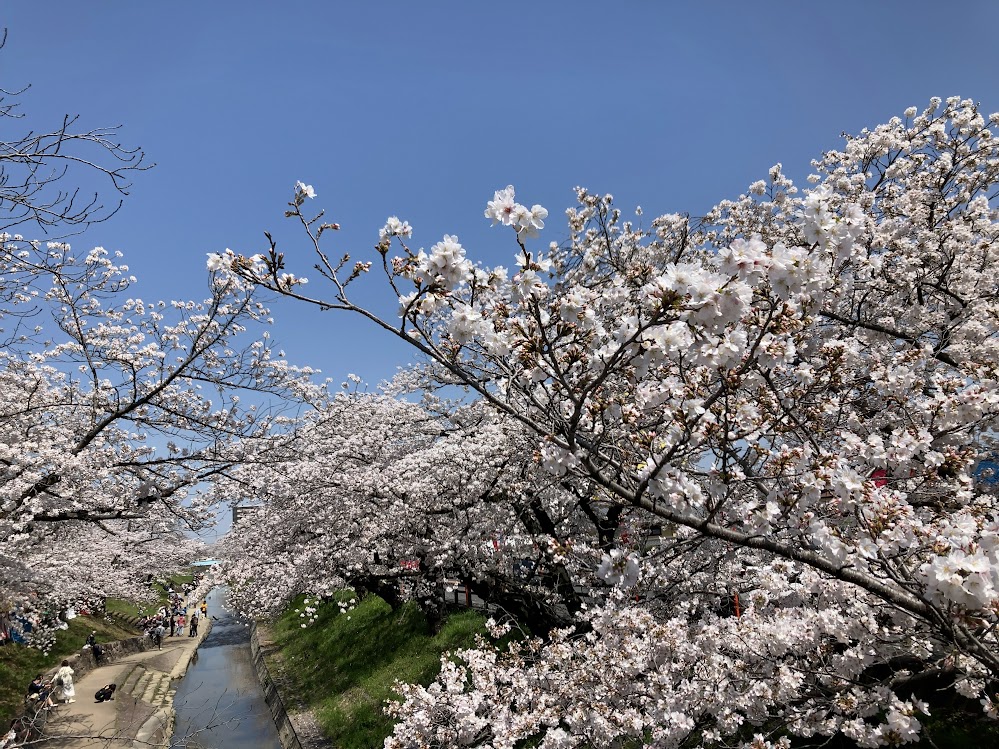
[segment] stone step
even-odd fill
[[[172,682],[168,675],[164,674],[164,678],[161,685],[161,688],[157,696],[157,700],[156,704],[159,706],[167,705],[172,706],[176,690],[172,688]]]
[[[124,693],[151,704],[158,704],[162,702],[170,686],[170,681],[168,675],[162,672],[149,669],[140,664],[135,667],[126,678],[120,691]]]
[[[150,682],[152,678],[152,673],[144,668],[142,668],[142,672],[139,678],[135,683],[130,691],[131,695],[141,698]]]
[[[141,666],[134,666],[128,673],[118,688],[119,694],[129,694],[133,693],[136,684],[143,674],[144,670]]]
[[[166,690],[164,684],[169,681],[164,674],[157,672],[151,672],[151,677],[142,696],[143,701],[156,705],[160,703],[160,699]]]

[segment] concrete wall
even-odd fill
[[[102,649],[102,658],[101,665],[108,665],[126,655],[145,651],[153,647],[152,639],[144,636],[137,636],[128,639],[98,644]],[[74,681],[78,681],[97,667],[93,654],[89,648],[85,648],[78,654],[67,658],[74,671]],[[52,677],[61,666],[56,666],[46,673],[46,678]]]
[[[295,728],[293,716],[289,716],[277,685],[269,671],[264,656],[276,649],[265,628],[254,623],[250,633],[250,651],[253,656],[253,666],[257,673],[257,678],[277,729],[283,749],[332,749],[332,744],[316,735],[299,735]]]

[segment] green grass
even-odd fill
[[[335,603],[320,606],[316,622],[303,629],[300,624],[305,621],[293,609],[305,609],[299,597],[274,626],[275,639],[280,647],[281,671],[298,701],[313,708],[324,732],[339,749],[367,749],[380,745],[391,730],[392,722],[382,711],[386,700],[397,697],[393,689],[396,680],[428,684],[438,675],[441,653],[474,645],[475,634],[485,634],[484,617],[476,611],[463,611],[450,616],[436,634],[430,632],[424,615],[415,604],[406,604],[395,612],[378,596],[367,596],[352,611],[341,615]]]
[[[336,604],[321,605],[315,622],[304,629],[297,609],[304,611],[303,596],[297,599],[272,627],[281,655],[268,661],[273,673],[278,670],[283,677],[282,691],[289,690],[294,700],[313,709],[323,731],[337,749],[368,749],[379,746],[391,730],[392,721],[381,712],[386,700],[398,697],[392,689],[396,680],[429,684],[439,671],[440,654],[473,645],[475,634],[485,634],[483,615],[470,610],[451,615],[436,635],[429,632],[423,614],[411,603],[394,612],[378,596],[369,596],[347,614],[340,614]],[[919,717],[924,725],[924,736],[933,739],[918,744],[946,749],[967,749],[971,747],[999,747],[999,727],[984,719],[976,704],[938,704],[933,718]],[[791,746],[834,749],[855,749],[856,745],[840,735],[834,738],[794,739]],[[525,749],[539,744],[536,738],[517,745]],[[621,745],[628,748],[641,745],[637,742]]]
[[[147,603],[139,603],[118,599],[110,598],[106,600],[106,610],[110,613],[118,614],[127,617],[136,617],[146,615],[157,608],[161,604]]]
[[[167,602],[168,598],[167,590],[157,580],[149,585],[156,598],[146,602],[138,602],[112,598],[108,598],[106,602],[106,609],[109,613],[113,613],[128,617],[138,617],[152,615]],[[167,578],[167,584],[175,590],[179,590],[184,583],[191,583],[194,578],[192,574],[175,574]]]
[[[68,623],[68,629],[58,632],[55,645],[48,655],[35,648],[12,644],[0,647],[0,725],[6,727],[22,705],[28,684],[37,674],[51,669],[67,657],[79,652],[91,632],[97,630],[97,642],[106,642],[136,636],[135,632],[103,619],[89,616],[78,616]]]

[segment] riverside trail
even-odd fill
[[[39,745],[48,749],[80,749],[98,747],[146,747],[163,743],[173,724],[173,681],[184,675],[199,646],[211,630],[209,619],[196,636],[165,637],[161,649],[151,649],[126,656],[114,662],[96,668],[75,682],[76,702],[68,704],[60,704],[51,710],[44,730],[47,740]],[[119,685],[113,701],[95,703],[94,693],[109,682]]]

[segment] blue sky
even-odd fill
[[[415,246],[430,246],[445,233],[457,234],[473,259],[508,265],[516,251],[511,232],[489,227],[481,212],[494,190],[513,183],[522,203],[542,203],[551,213],[543,242],[565,238],[563,215],[576,184],[615,195],[622,209],[643,205],[646,221],[663,212],[702,212],[720,199],[736,196],[778,160],[802,183],[811,158],[840,143],[839,133],[877,124],[934,96],[959,95],[979,100],[987,112],[999,109],[994,53],[999,3],[964,2],[959,13],[939,2],[587,2],[265,2],[261,0],[165,3],[106,0],[99,2],[5,2],[0,20],[10,30],[7,46],[0,54],[0,85],[10,89],[33,84],[23,103],[33,126],[52,124],[65,113],[78,113],[87,127],[122,123],[122,141],[143,147],[157,168],[139,175],[121,213],[74,241],[123,251],[139,282],[134,293],[144,299],[201,297],[206,292],[205,254],[229,247],[248,254],[263,248],[263,230],[270,230],[302,270],[312,263],[282,212],[297,179],[316,186],[318,206],[343,227],[330,251],[369,260],[386,215],[397,215],[413,223]],[[375,383],[409,360],[411,352],[360,319],[278,303],[273,334],[293,362],[317,366],[338,381],[351,371]],[[396,306],[374,277],[359,297],[390,311]]]

